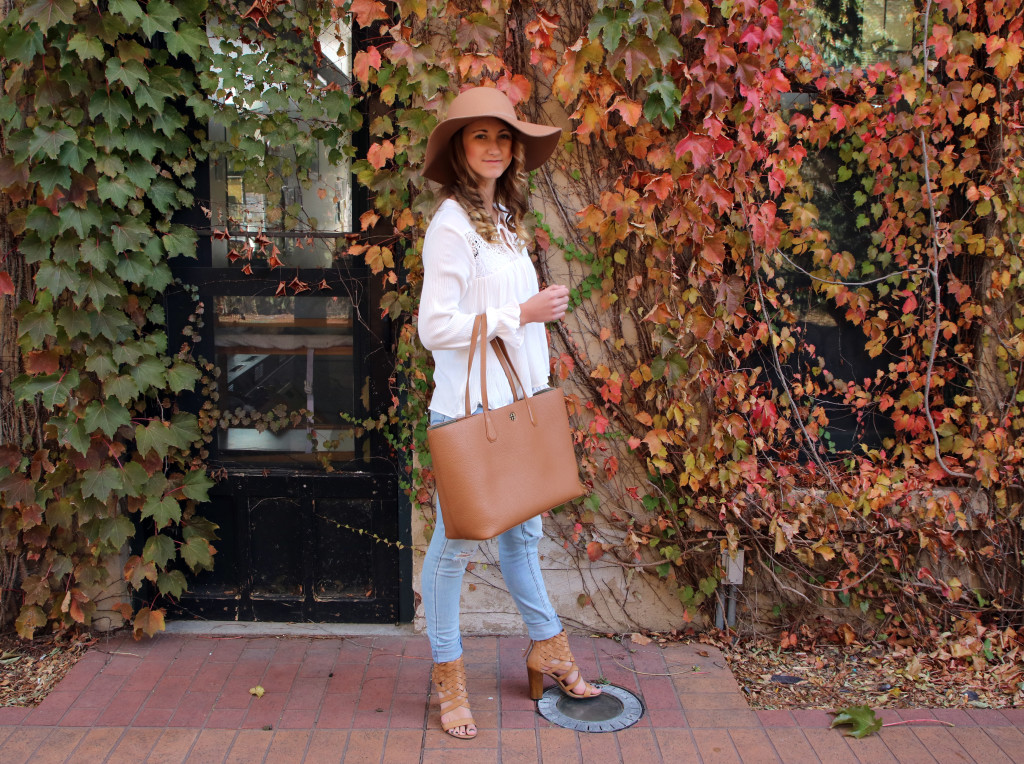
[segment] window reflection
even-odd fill
[[[301,268],[331,267],[337,238],[352,228],[352,186],[350,162],[347,158],[333,163],[328,161],[328,148],[318,142],[317,161],[308,170],[308,181],[306,187],[294,174],[284,180],[278,193],[252,187],[247,181],[242,168],[230,166],[230,161],[222,157],[211,157],[211,224],[216,231],[228,230],[232,235],[229,239],[215,238],[212,242],[212,266],[225,267],[231,264],[234,254],[244,254],[249,247],[254,261],[269,257],[256,245],[256,234],[268,232],[277,250],[276,255],[283,265]],[[222,126],[212,124],[210,130],[213,141],[226,141],[226,132]]]
[[[355,415],[355,374],[353,354],[353,305],[346,296],[219,296],[214,299],[216,356],[220,375],[220,406],[228,426],[219,429],[219,445],[222,449],[236,451],[312,453],[311,433],[315,430],[319,449],[350,455],[355,452],[354,433],[341,414]],[[308,420],[297,416],[276,432],[264,426],[262,415],[275,414],[275,419],[304,410],[308,413]]]
[[[912,48],[914,27],[912,21],[915,9],[913,0],[815,0],[812,16],[817,25],[818,49],[828,64],[840,68],[853,68],[883,61],[895,61],[899,54],[907,52]]]

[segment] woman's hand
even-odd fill
[[[520,305],[520,325],[536,322],[543,323],[560,320],[565,315],[569,299],[569,288],[563,285],[557,284],[547,287]]]

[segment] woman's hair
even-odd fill
[[[450,156],[456,180],[445,187],[442,198],[451,197],[465,209],[477,233],[487,241],[493,243],[498,242],[498,233],[489,210],[485,209],[483,201],[479,193],[479,178],[469,166],[463,144],[463,127],[451,137]],[[525,161],[525,146],[513,129],[512,160],[509,166],[496,182],[494,200],[496,204],[508,211],[510,217],[509,226],[516,235],[525,239],[523,223],[528,207],[526,196],[526,177],[523,169]]]

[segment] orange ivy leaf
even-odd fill
[[[612,104],[611,110],[618,111],[625,123],[631,126],[636,126],[643,112],[643,108],[641,104],[624,96],[618,96]]]
[[[159,631],[165,630],[165,609],[152,610],[148,607],[144,607],[137,612],[133,622],[134,636],[136,640],[141,639],[143,634],[152,637]]]
[[[383,3],[376,0],[352,0],[350,8],[350,12],[355,16],[357,22],[360,26],[365,28],[375,21],[389,19],[388,15]]]
[[[10,275],[7,271],[0,271],[0,296],[13,295],[15,292],[13,281]]]
[[[363,85],[367,85],[369,81],[370,69],[379,70],[382,62],[379,50],[375,46],[370,46],[365,50],[361,50],[356,53],[353,62],[353,72],[357,78]]]
[[[595,562],[604,554],[604,550],[602,544],[595,541],[587,543],[587,555],[590,561],[591,562]]]
[[[529,22],[524,29],[527,39],[531,41],[534,48],[550,48],[553,43],[552,35],[560,21],[560,16],[556,14],[550,14],[541,10],[537,10],[533,21]]]
[[[532,91],[532,86],[529,80],[521,74],[515,74],[511,76],[507,73],[499,78],[495,83],[498,89],[505,93],[514,104],[524,101],[529,98]]]
[[[390,140],[386,140],[381,143],[376,143],[371,146],[367,153],[367,159],[373,167],[379,170],[383,168],[387,161],[395,157],[395,146]]]

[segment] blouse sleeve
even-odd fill
[[[444,222],[428,230],[423,249],[424,279],[419,309],[418,332],[423,346],[429,351],[467,348],[470,343],[475,315],[462,311],[461,302],[474,275],[473,253],[465,236],[451,224]],[[520,328],[520,306],[517,301],[507,305],[486,308],[488,339],[499,336],[512,347],[520,347],[523,342],[523,333]]]

